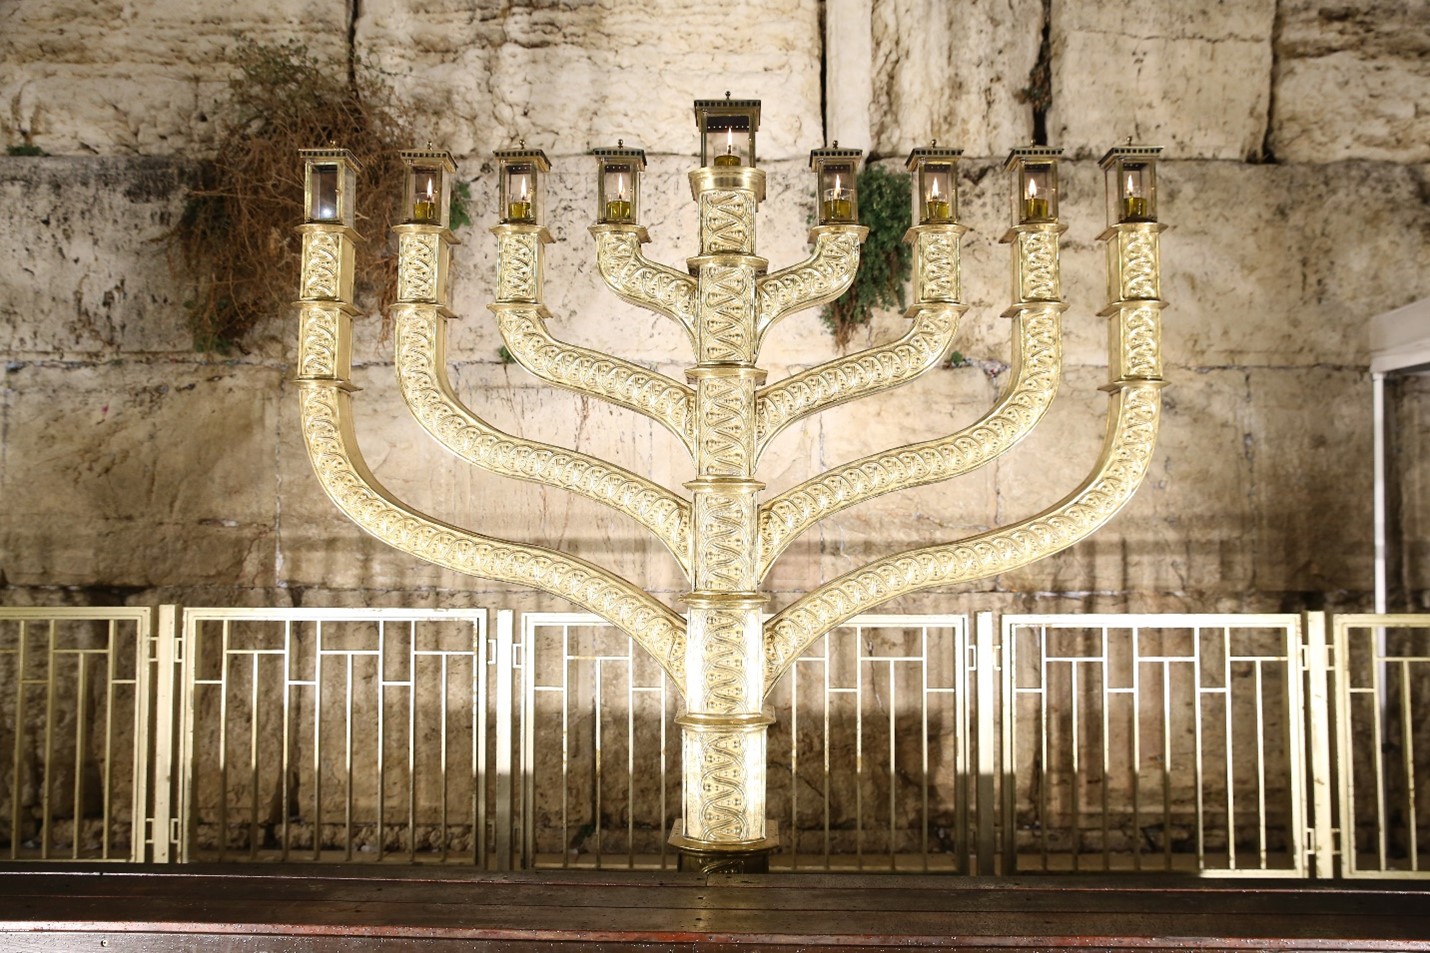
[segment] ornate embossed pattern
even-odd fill
[[[755,508],[751,493],[707,491],[698,492],[694,500],[695,516],[701,529],[698,535],[699,549],[695,561],[698,571],[695,577],[695,587],[700,590],[716,592],[747,592],[753,590],[757,583],[754,566],[755,548],[753,534]]]
[[[725,253],[753,254],[755,246],[755,222],[756,202],[752,191],[711,189],[700,193],[699,201],[701,216],[701,253],[706,255]]]
[[[691,436],[693,392],[689,387],[662,375],[609,355],[557,341],[549,336],[537,307],[499,307],[497,311],[500,330],[507,347],[522,366],[538,377],[560,387],[600,397],[648,416],[665,426],[693,448]]]
[[[300,378],[336,378],[340,372],[338,364],[338,343],[339,323],[344,316],[339,308],[308,304],[301,309],[298,368]]]
[[[1158,277],[1158,236],[1151,226],[1140,226],[1120,232],[1119,238],[1123,249],[1121,271],[1122,285],[1120,297],[1125,300],[1144,300],[1159,298]]]
[[[302,427],[310,459],[322,486],[337,506],[364,531],[408,554],[459,572],[487,579],[531,586],[559,596],[597,614],[621,628],[655,657],[677,683],[682,684],[685,652],[684,620],[631,583],[580,559],[538,547],[504,541],[449,526],[398,503],[376,483],[362,459],[352,451],[350,396],[333,383],[306,383],[302,385]]]
[[[1055,301],[1061,299],[1059,264],[1059,234],[1051,228],[1019,232],[1016,245],[1019,262],[1020,287],[1017,291],[1022,301]]]
[[[752,471],[755,450],[753,422],[747,416],[754,388],[754,381],[736,376],[705,376],[698,381],[700,414],[699,423],[698,463],[700,476],[748,477]]]
[[[539,237],[534,231],[517,231],[502,229],[498,236],[500,266],[498,274],[497,297],[499,301],[511,301],[532,302],[540,300],[539,275]]]
[[[1111,395],[1113,422],[1096,471],[1069,497],[1035,517],[958,542],[909,550],[871,563],[810,592],[766,622],[767,685],[771,685],[810,644],[840,622],[896,596],[932,587],[986,578],[1024,566],[1073,545],[1109,520],[1132,496],[1146,474],[1157,434],[1160,404],[1158,382],[1123,385]]]
[[[915,299],[921,301],[958,302],[960,295],[960,239],[957,233],[927,230],[919,233],[917,241],[917,253],[918,271],[915,277]]]
[[[445,321],[432,306],[409,305],[397,308],[397,369],[404,399],[424,428],[453,453],[490,472],[568,490],[611,507],[642,523],[659,538],[689,574],[690,505],[672,492],[626,470],[578,452],[512,436],[494,428],[462,405],[452,390],[445,371]]]
[[[864,231],[842,231],[821,233],[816,240],[814,251],[806,261],[778,271],[757,280],[758,335],[762,335],[778,320],[804,309],[832,301],[847,290],[857,272]]]
[[[1012,383],[1003,398],[982,419],[946,437],[869,455],[817,476],[769,501],[761,509],[760,532],[762,553],[757,576],[762,579],[776,559],[793,540],[816,523],[847,508],[889,492],[945,481],[969,472],[1001,456],[1033,429],[1050,405],[1057,391],[1061,365],[1060,309],[1054,307],[1024,309],[1016,319],[1016,345],[1012,365]]]
[[[1162,376],[1161,341],[1161,311],[1157,306],[1125,308],[1121,311],[1121,355],[1114,355],[1115,362],[1114,367],[1120,367],[1122,377],[1158,379]]]
[[[911,381],[940,361],[951,347],[963,309],[959,306],[934,306],[920,309],[909,332],[897,341],[840,358],[760,389],[756,398],[757,448],[762,449],[774,435],[800,418],[843,402],[864,397]]]
[[[680,322],[690,333],[694,334],[696,282],[691,276],[645,258],[641,252],[639,237],[632,231],[602,231],[596,235],[597,265],[606,284],[622,299]]]
[[[304,299],[324,299],[335,300],[341,297],[340,276],[344,237],[340,233],[308,231],[304,236],[303,258],[300,297]]]
[[[754,359],[753,317],[750,313],[754,268],[742,265],[724,265],[707,263],[700,270],[699,284],[701,305],[697,329],[697,355],[700,363],[748,363]]]
[[[397,295],[399,300],[433,302],[438,300],[439,252],[439,236],[434,233],[422,233],[404,232],[399,237],[399,266]]]
[[[749,795],[746,788],[746,746],[749,736],[741,731],[687,730],[685,754],[699,766],[697,791],[686,791],[686,834],[713,843],[750,840],[755,835],[747,822]]]

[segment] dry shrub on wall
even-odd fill
[[[396,217],[405,172],[396,151],[412,144],[410,129],[390,84],[376,68],[366,64],[322,64],[299,42],[271,45],[244,42],[233,53],[234,74],[220,118],[217,157],[205,164],[170,240],[186,275],[195,283],[195,297],[188,303],[196,350],[241,350],[245,338],[258,323],[288,310],[297,292],[301,239],[294,229],[303,219],[303,166],[297,150],[334,144],[349,149],[363,166],[358,178],[357,228],[364,238],[355,249],[359,299],[383,309],[395,298],[396,257],[387,237]]]

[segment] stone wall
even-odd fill
[[[1029,513],[1073,486],[1097,450],[1103,375],[1099,177],[1092,159],[1125,133],[1167,146],[1163,188],[1170,406],[1153,476],[1126,513],[1095,539],[1041,565],[972,587],[973,598],[941,593],[905,600],[904,609],[1060,603],[1062,594],[1096,606],[1220,608],[1363,603],[1370,579],[1366,318],[1430,293],[1426,259],[1430,73],[1424,4],[1158,3],[1123,9],[1057,0],[943,5],[922,0],[787,0],[759,5],[559,1],[524,4],[289,0],[256,13],[207,4],[49,2],[7,11],[0,79],[0,139],[42,147],[54,157],[0,159],[6,260],[0,306],[7,358],[0,569],[6,601],[114,598],[246,602],[415,600],[549,602],[421,566],[357,535],[318,492],[294,432],[291,315],[275,315],[239,356],[194,354],[183,319],[184,279],[172,273],[161,246],[220,113],[226,54],[238,39],[301,39],[340,70],[354,54],[388,69],[435,140],[457,152],[483,211],[493,206],[487,151],[522,136],[556,159],[548,292],[561,334],[680,374],[684,344],[672,326],[620,306],[598,286],[584,229],[593,199],[585,148],[622,137],[652,151],[647,206],[655,256],[676,263],[693,249],[694,214],[682,179],[695,144],[689,101],[725,89],[766,101],[760,144],[771,179],[759,249],[777,265],[799,258],[810,210],[802,154],[822,141],[821,81],[868,58],[870,148],[893,163],[931,135],[963,145],[969,313],[958,349],[972,361],[900,391],[823,414],[780,439],[768,460],[773,490],[876,447],[939,434],[978,415],[1005,382],[1006,250],[996,244],[1005,189],[996,157],[1037,133],[1066,148],[1067,371],[1063,401],[1026,447],[961,483],[878,500],[836,519],[792,548],[771,579],[777,602],[886,548],[975,530]],[[432,446],[399,405],[378,321],[360,322],[361,434],[379,473],[402,497],[451,519],[596,556],[667,594],[683,588],[672,564],[632,526],[588,503],[464,471]],[[611,457],[675,485],[688,475],[664,434],[624,413],[540,386],[497,360],[498,337],[486,310],[494,261],[483,215],[460,250],[454,373],[466,398],[502,426]],[[784,326],[763,357],[775,375],[834,355],[813,313]],[[897,334],[901,319],[889,314],[858,345]]]

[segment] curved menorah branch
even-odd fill
[[[784,428],[804,417],[842,403],[861,398],[902,385],[916,378],[943,360],[951,349],[959,321],[967,306],[960,304],[919,305],[914,309],[914,323],[907,333],[896,341],[839,358],[759,389],[756,402],[757,454]]]
[[[590,349],[558,341],[546,330],[542,306],[530,304],[499,302],[490,306],[498,317],[499,330],[510,353],[522,367],[535,376],[553,385],[585,395],[599,397],[652,418],[680,438],[688,449],[692,446],[692,424],[693,390],[686,385],[625,360]]]
[[[999,457],[1032,430],[1050,405],[1057,390],[1061,367],[1060,303],[1022,309],[1014,318],[1016,343],[1012,355],[1009,386],[1000,401],[979,420],[946,437],[874,453],[814,477],[763,504],[760,515],[761,559],[757,572],[762,580],[776,559],[794,539],[820,521],[847,508],[889,492],[941,482],[972,471]]]
[[[398,375],[403,397],[419,423],[450,452],[489,472],[567,490],[604,504],[635,519],[656,535],[689,575],[690,505],[671,491],[615,465],[578,452],[507,434],[484,421],[461,402],[452,389],[446,366],[446,319],[436,305],[399,304],[395,310],[397,321],[396,350]]]
[[[338,508],[365,531],[388,544],[437,565],[481,578],[536,587],[565,599],[614,623],[650,652],[678,684],[683,684],[685,629],[684,619],[632,584],[584,560],[547,549],[486,536],[451,526],[401,503],[377,482],[357,450],[352,425],[350,385],[342,381],[301,381],[302,427],[309,456],[323,489]]]
[[[824,225],[811,228],[810,237],[815,247],[806,260],[759,278],[756,282],[757,306],[756,337],[758,341],[779,320],[801,310],[829,302],[843,294],[854,279],[860,260],[860,247],[868,235],[868,227],[853,225]]]
[[[595,239],[598,269],[607,286],[621,299],[675,320],[683,326],[693,343],[695,332],[697,281],[688,274],[646,258],[641,251],[641,245],[649,240],[645,227],[631,225],[600,224],[589,227]]]
[[[1108,521],[1135,493],[1150,465],[1159,422],[1161,381],[1142,380],[1119,383],[1111,392],[1108,433],[1098,462],[1086,480],[1064,500],[1029,519],[952,543],[911,549],[867,564],[812,591],[770,619],[764,627],[767,692],[799,655],[834,626],[889,599],[928,588],[982,579],[1021,567],[1074,545]]]

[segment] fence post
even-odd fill
[[[495,666],[496,670],[495,793],[496,814],[494,836],[496,860],[495,869],[504,871],[512,869],[513,839],[513,656],[513,610],[502,609],[497,611]]]
[[[994,875],[996,854],[995,823],[997,810],[995,786],[996,759],[995,711],[995,673],[997,665],[993,616],[992,612],[978,612],[975,621],[975,662],[976,696],[973,711],[977,741],[976,787],[977,819],[976,868],[978,875]]]
[[[156,663],[153,717],[154,793],[150,830],[153,863],[169,863],[173,861],[173,833],[175,814],[173,808],[173,791],[175,688],[176,662],[178,656],[177,605],[159,605],[155,659]]]
[[[1304,656],[1307,685],[1306,703],[1308,742],[1310,753],[1310,778],[1312,817],[1310,835],[1312,858],[1312,875],[1317,878],[1334,877],[1334,825],[1331,809],[1332,802],[1331,745],[1327,683],[1330,667],[1328,661],[1326,635],[1326,615],[1322,612],[1307,612],[1304,619],[1305,640]]]

